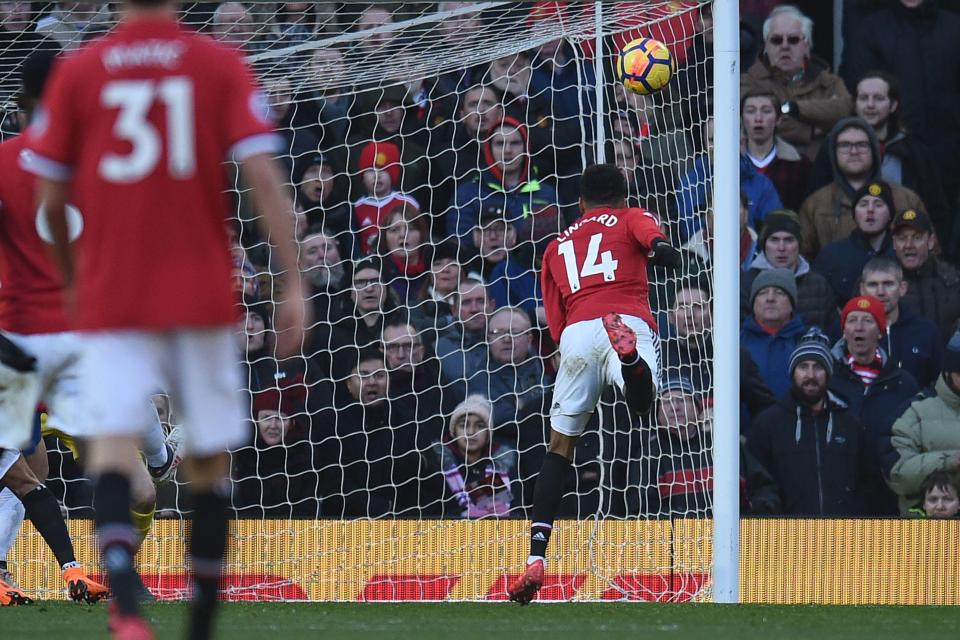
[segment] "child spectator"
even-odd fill
[[[960,512],[960,484],[946,471],[935,471],[926,478],[921,486],[921,492],[924,498],[921,506],[910,510],[910,514],[925,518],[943,519],[956,518]]]
[[[428,286],[430,259],[429,233],[426,214],[421,214],[417,208],[407,203],[403,203],[390,210],[384,218],[381,232],[378,239],[377,252],[383,261],[384,270],[383,274],[384,282],[394,290],[403,304],[407,306],[414,306]]]
[[[435,442],[432,451],[445,479],[447,492],[457,505],[452,509],[463,517],[474,518],[489,516],[504,516],[508,514],[513,494],[511,486],[516,479],[518,453],[514,450],[493,440],[491,436],[492,403],[481,395],[470,395],[453,410],[448,427],[449,431],[442,442]]]
[[[400,149],[394,143],[380,142],[370,142],[362,148],[358,161],[362,190],[365,194],[354,203],[354,230],[357,236],[358,253],[365,255],[372,254],[377,245],[379,230],[383,225],[387,213],[398,206],[409,205],[419,211],[420,207],[415,199],[394,189],[400,183],[401,177]]]

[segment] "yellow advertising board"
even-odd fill
[[[387,520],[367,521],[241,520],[232,523],[232,538],[223,582],[224,598],[237,600],[386,601],[421,600],[505,600],[506,583],[521,569],[527,554],[527,522],[516,520]],[[821,520],[751,519],[741,523],[741,598],[742,602],[844,604],[929,604],[960,605],[960,554],[956,554],[960,520]],[[625,600],[672,602],[710,601],[710,520],[639,521],[558,521],[553,537],[546,584],[540,598],[560,601]],[[190,524],[179,520],[158,520],[137,558],[146,584],[160,599],[184,598],[188,589],[184,556]],[[23,589],[41,597],[63,597],[57,565],[37,534],[27,524],[9,561]],[[75,520],[70,523],[80,560],[95,574],[96,560],[91,521]]]

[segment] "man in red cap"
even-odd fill
[[[835,371],[828,387],[849,403],[851,412],[859,418],[865,429],[864,447],[869,469],[869,477],[864,491],[866,515],[895,515],[898,511],[895,496],[885,484],[880,452],[888,449],[892,424],[906,408],[920,388],[913,376],[898,366],[880,346],[880,340],[886,331],[886,319],[883,302],[872,296],[857,296],[848,301],[841,313],[842,338],[834,347]]]

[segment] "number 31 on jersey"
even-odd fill
[[[581,287],[581,278],[585,278],[593,275],[602,274],[606,283],[616,280],[616,272],[619,262],[613,258],[611,251],[607,250],[600,253],[600,248],[603,238],[603,233],[596,233],[590,237],[585,258],[583,265],[578,268],[575,248],[573,239],[558,243],[558,252],[563,258],[566,273],[571,292],[578,292]]]
[[[127,184],[139,181],[153,172],[160,158],[162,141],[160,134],[147,117],[157,100],[166,108],[166,141],[169,176],[175,179],[189,179],[196,171],[193,82],[189,77],[172,76],[158,80],[117,80],[109,82],[103,87],[100,97],[101,105],[106,108],[118,108],[119,112],[112,133],[132,146],[128,154],[107,153],[100,159],[99,172],[104,181]]]

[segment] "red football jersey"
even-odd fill
[[[160,330],[178,327],[221,326],[235,321],[237,301],[232,289],[232,262],[225,225],[229,210],[224,160],[238,160],[279,149],[279,138],[273,133],[266,102],[238,53],[166,19],[146,19],[122,23],[111,33],[56,63],[45,92],[43,109],[29,130],[24,166],[35,173],[56,180],[71,181],[71,200],[85,215],[85,229],[77,250],[78,328],[88,330],[119,328]]]
[[[383,198],[367,196],[360,198],[354,205],[354,213],[357,232],[360,243],[360,250],[362,254],[367,255],[375,252],[377,243],[387,213],[400,206],[408,203],[419,210],[419,205],[415,199],[400,192],[394,191]]]
[[[19,167],[19,157],[25,141],[23,135],[0,145],[0,329],[22,334],[63,332],[69,330],[69,322],[64,311],[61,278],[51,257],[48,242],[52,241],[45,219],[36,206],[35,177]],[[83,223],[73,208],[68,213],[72,233],[79,233]]]
[[[541,276],[544,303],[550,334],[558,345],[565,326],[578,322],[599,318],[611,311],[643,318],[655,333],[657,328],[650,310],[648,296],[647,264],[652,242],[664,236],[654,215],[640,208],[616,209],[599,207],[586,212],[549,244],[544,255]]]

